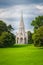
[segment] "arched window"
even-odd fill
[[[20,43],[23,43],[23,38],[20,38]]]

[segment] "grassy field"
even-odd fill
[[[0,48],[0,65],[43,65],[43,48],[37,48],[32,45],[15,45],[14,47],[8,48]]]

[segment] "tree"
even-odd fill
[[[11,33],[7,32],[3,32],[1,36],[0,37],[0,47],[5,47],[12,46],[15,42],[15,36]]]
[[[32,33],[29,31],[27,32],[28,36],[28,43],[32,43]]]
[[[7,32],[8,31],[7,26],[1,19],[0,22],[0,36],[2,32],[6,31]]]
[[[34,45],[37,46],[43,46],[43,26],[42,26],[38,28],[36,32],[36,33],[33,34],[32,38],[34,41]]]
[[[43,16],[39,16],[35,18],[36,19],[32,21],[31,25],[34,26],[34,31],[35,31],[41,26],[43,26]]]
[[[7,26],[1,19],[0,22],[0,36],[2,32],[6,31],[7,32],[12,32],[10,31],[14,30],[12,26],[10,25]]]
[[[11,25],[8,25],[8,31],[10,31],[14,30]]]
[[[1,19],[0,22],[0,47],[7,47],[13,45],[15,42],[15,36],[12,32],[11,34],[12,29],[13,29],[11,25],[7,26],[6,23],[4,23]]]

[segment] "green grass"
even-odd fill
[[[0,48],[0,65],[43,65],[43,48],[37,48],[32,45],[15,45],[14,47],[8,48]]]

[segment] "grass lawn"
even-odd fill
[[[32,45],[15,45],[14,47],[8,48],[0,48],[0,65],[43,65],[43,48],[37,48]]]

